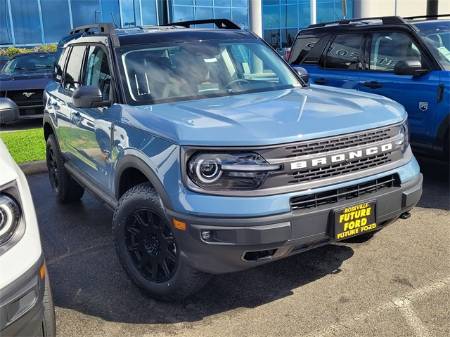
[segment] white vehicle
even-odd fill
[[[0,139],[0,336],[55,336],[55,319],[54,308],[41,245],[37,221],[30,191],[25,176],[11,157],[2,141]]]

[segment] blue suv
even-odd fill
[[[407,110],[413,148],[418,151],[439,157],[448,158],[449,154],[450,98],[450,20],[413,17],[403,19],[399,17],[382,17],[342,21],[312,25],[300,31],[294,43],[289,61],[292,66],[301,66],[308,70],[313,84],[347,88],[386,96],[402,104]]]
[[[179,23],[164,27],[116,29],[107,24],[76,28],[63,46],[55,70],[55,80],[46,89],[44,125],[50,183],[62,203],[78,201],[86,188],[114,210],[112,227],[115,245],[121,264],[135,284],[153,297],[174,300],[183,298],[201,288],[211,275],[242,270],[293,255],[309,249],[356,236],[363,240],[400,217],[406,217],[419,200],[422,192],[422,176],[409,144],[405,109],[399,104],[384,97],[335,88],[309,88],[292,68],[262,40],[229,21],[222,19]],[[189,27],[203,23],[215,24],[218,29]]]

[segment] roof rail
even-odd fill
[[[386,16],[382,17],[370,17],[366,18],[348,19],[330,22],[320,23],[309,25],[308,28],[324,27],[328,25],[336,24],[341,25],[349,24],[366,21],[373,20],[381,20],[384,25],[392,25],[407,24],[407,22],[402,18],[398,16]]]
[[[195,20],[189,21],[173,22],[162,26],[179,26],[187,28],[189,28],[193,25],[206,24],[215,24],[217,28],[222,29],[241,29],[238,25],[231,21],[227,19],[206,19],[204,20]]]
[[[69,34],[72,35],[80,33],[94,32],[98,32],[108,34],[110,34],[114,32],[115,28],[112,23],[99,23],[97,24],[93,24],[81,26],[75,28],[71,30]]]
[[[439,14],[437,15],[431,15],[415,16],[405,17],[403,18],[409,20],[420,19],[436,19],[440,17],[450,17],[450,14]]]

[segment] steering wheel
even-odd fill
[[[234,84],[239,83],[249,83],[249,81],[245,79],[241,79],[239,78],[231,81],[227,84],[226,84],[225,88],[227,89],[234,85]]]

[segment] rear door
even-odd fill
[[[361,72],[360,90],[385,96],[390,98],[402,104],[407,109],[412,141],[418,143],[431,143],[432,129],[429,124],[434,120],[434,114],[439,104],[437,95],[440,83],[439,72],[431,69],[431,63],[427,55],[411,34],[405,31],[387,30],[378,30],[370,33],[370,37],[367,45],[369,54],[368,69]],[[422,67],[431,70],[422,76],[398,75],[393,72],[397,62],[408,59],[418,60],[422,63]]]

